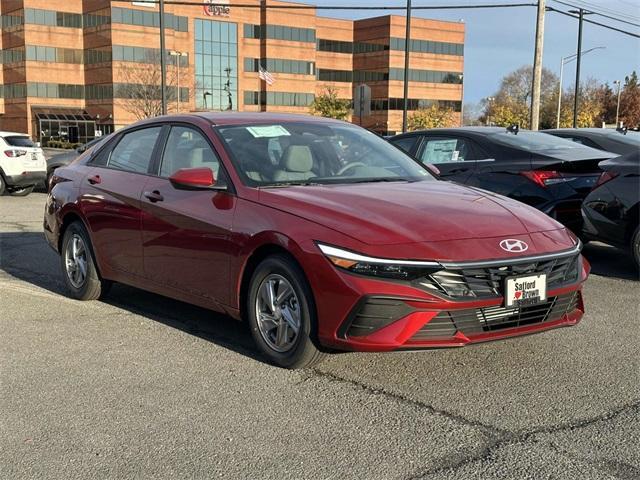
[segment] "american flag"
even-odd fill
[[[275,82],[275,79],[272,74],[267,71],[267,70],[260,66],[259,69],[259,78],[263,80],[270,86]]]

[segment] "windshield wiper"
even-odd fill
[[[280,188],[294,186],[318,186],[322,185],[321,183],[308,181],[290,181],[286,182],[282,182],[271,184],[262,185],[257,188]]]
[[[362,179],[352,181],[344,182],[347,183],[369,183],[392,182],[407,182],[411,181],[410,179],[401,177],[384,177],[380,178],[376,178]]]

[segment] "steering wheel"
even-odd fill
[[[358,162],[353,162],[349,163],[340,169],[335,175],[339,176],[343,174],[347,171],[355,167],[362,166],[366,167],[367,165],[362,162],[356,161]]]

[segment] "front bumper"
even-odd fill
[[[5,176],[6,183],[10,187],[17,187],[21,188],[36,185],[46,180],[46,171],[28,171],[20,174],[14,175],[9,175]]]
[[[476,343],[535,333],[559,327],[577,325],[584,313],[581,288],[588,275],[590,267],[580,255],[577,279],[568,284],[550,288],[547,293],[548,302],[520,309],[504,308],[502,296],[482,299],[454,299],[397,282],[372,279],[332,269],[340,279],[343,288],[333,291],[330,300],[325,298],[318,302],[319,324],[319,337],[322,344],[332,348],[354,351],[385,351],[451,347],[458,347]]]

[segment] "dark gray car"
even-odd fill
[[[107,137],[98,137],[80,146],[73,150],[55,155],[51,157],[47,160],[47,169],[46,186],[48,186],[50,177],[57,168],[68,165],[80,155],[106,138]]]
[[[569,128],[565,129],[558,129],[544,130],[544,132],[552,135],[570,140],[597,149],[615,153],[621,155],[631,154],[640,150],[640,133],[633,131],[597,128],[580,128],[578,129]]]

